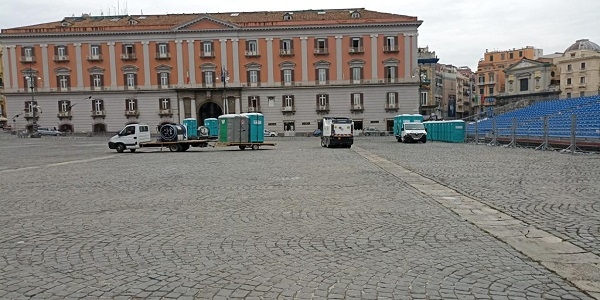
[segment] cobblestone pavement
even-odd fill
[[[0,140],[0,289],[0,299],[110,298],[119,299],[223,299],[227,298],[302,299],[590,299],[587,295],[545,268],[474,226],[361,157],[350,149],[325,149],[314,139],[280,140],[272,150],[203,149],[182,153],[115,153],[107,149],[106,139],[71,140],[19,139],[2,136]],[[404,145],[365,139],[357,141],[362,147],[397,160],[401,163],[413,154],[436,153],[447,146],[445,154],[455,152],[446,144]],[[497,150],[481,148],[474,153],[484,156]],[[481,178],[500,180],[504,177],[499,174]],[[465,149],[466,145],[453,145],[454,149]],[[557,159],[571,159],[557,154]]]
[[[402,166],[476,198],[485,203],[516,218],[538,227],[595,254],[600,256],[600,154],[574,154],[538,151],[529,149],[494,147],[483,145],[438,143],[416,144],[405,144],[386,139],[373,139],[361,146]]]

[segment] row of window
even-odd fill
[[[586,77],[580,77],[579,80],[579,84],[585,84],[586,82]],[[571,79],[570,77],[566,79],[566,85],[572,85],[572,77]]]
[[[505,60],[506,58],[506,53],[501,53],[500,56],[500,60]],[[508,54],[508,59],[512,59],[514,58],[514,54],[515,53],[511,52],[509,53]],[[494,55],[492,54],[490,55],[489,56],[489,61],[492,62],[494,61]],[[523,51],[518,51],[518,57],[523,57]]]
[[[90,71],[90,86],[93,88],[101,88],[105,86],[104,74],[104,70],[99,68],[92,68]],[[123,74],[123,81],[125,86],[132,88],[138,86],[138,81],[137,68],[132,66],[128,68],[124,68],[126,73]],[[56,70],[60,73],[56,77],[56,86],[62,90],[68,90],[71,86],[71,76],[68,74],[69,70],[65,68]],[[162,87],[167,87],[172,84],[170,74],[172,69],[167,66],[162,66],[158,68],[157,77],[157,84]],[[315,73],[317,84],[326,84],[330,81],[329,66],[325,64],[316,66]],[[254,68],[247,71],[246,78],[247,84],[251,86],[258,86],[262,81],[260,69]],[[295,69],[291,68],[281,69],[281,85],[292,85],[295,81]],[[216,84],[217,76],[216,72],[211,70],[201,71],[202,84],[209,87]],[[364,80],[363,66],[354,66],[349,69],[351,76],[351,82],[359,84]],[[385,82],[394,82],[398,77],[398,66],[385,66],[384,69]],[[24,86],[31,88],[37,87],[37,80],[31,80],[29,76],[24,76]]]
[[[289,94],[281,96],[281,103],[282,111],[294,111],[296,106],[294,95]],[[350,102],[352,109],[362,110],[364,106],[364,93],[350,93]],[[321,93],[315,95],[316,105],[318,110],[329,110],[330,99],[328,94]],[[386,92],[386,100],[385,109],[398,109],[398,92]],[[261,111],[261,100],[260,96],[248,96],[248,107],[249,111]],[[275,107],[275,97],[269,96],[267,97],[268,107]]]
[[[580,70],[586,70],[586,64],[585,62],[581,62],[580,65]],[[571,64],[568,64],[567,67],[567,71],[573,71],[573,68]]]
[[[136,44],[122,44],[120,58],[123,60],[133,60],[137,59],[136,50]],[[171,59],[169,43],[162,42],[156,44],[155,55],[155,59]],[[349,44],[348,53],[364,53],[363,37],[350,37]],[[314,49],[313,53],[316,55],[329,53],[328,38],[316,38],[314,41]],[[294,55],[294,39],[281,39],[279,53],[281,56]],[[206,58],[211,58],[215,56],[214,46],[213,41],[204,41],[200,43],[200,56]],[[384,39],[383,52],[399,52],[397,36],[386,36]],[[66,45],[58,45],[54,47],[54,61],[69,61],[68,48]],[[246,56],[260,56],[259,44],[258,40],[247,40],[245,46],[245,52]],[[98,44],[91,44],[89,54],[87,59],[91,61],[102,61],[102,45]],[[35,51],[34,47],[21,47],[22,62],[35,62]]]

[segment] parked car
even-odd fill
[[[39,135],[45,135],[58,136],[62,136],[64,133],[55,129],[46,128],[42,127],[39,127],[37,131]]]
[[[278,132],[272,131],[265,129],[264,132],[264,136],[267,137],[275,137],[279,134],[276,133]]]
[[[386,134],[386,132],[373,127],[368,127],[363,130],[363,135],[366,136],[385,136]]]

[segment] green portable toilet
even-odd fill
[[[449,137],[449,125],[448,121],[442,121],[441,124],[442,130],[441,128],[442,135],[440,139],[441,141],[446,142],[448,141]]]
[[[217,118],[208,118],[204,120],[204,126],[208,128],[209,130],[209,137],[213,138],[218,136],[219,128],[219,123]]]
[[[219,116],[218,120],[219,124],[218,141],[220,142],[229,143],[233,142],[240,143],[248,143],[248,117],[237,114],[227,114]]]
[[[432,141],[432,128],[431,123],[433,122],[423,122],[424,126],[427,131],[427,139],[428,141]]]
[[[246,116],[248,119],[248,141],[252,143],[260,143],[264,142],[264,115],[260,113],[243,113],[242,116]]]
[[[193,118],[186,118],[185,120],[184,118],[182,125],[186,128],[187,138],[190,139],[197,139],[199,135],[197,130],[198,128],[197,120]]]
[[[461,120],[453,120],[455,121],[450,121],[451,129],[450,127],[451,135],[449,141],[450,142],[459,143],[463,143],[465,140],[466,130],[466,126],[465,121]]]

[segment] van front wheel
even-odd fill
[[[119,153],[123,153],[125,149],[125,146],[122,144],[117,144],[116,147],[116,151]]]

